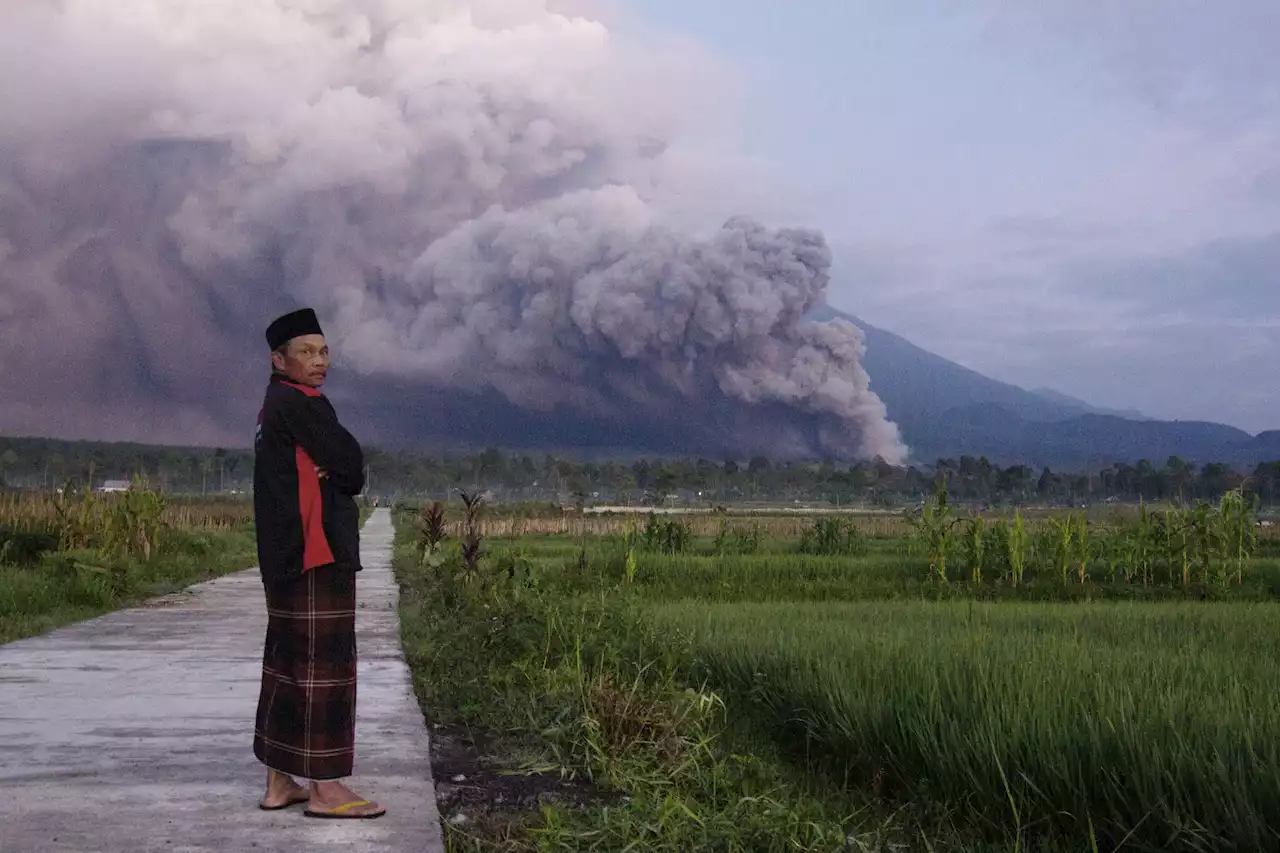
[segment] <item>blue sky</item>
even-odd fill
[[[657,30],[689,36],[713,54],[737,85],[733,144],[768,187],[767,213],[776,223],[820,226],[836,251],[831,303],[989,375],[1029,387],[1048,386],[1108,407],[1136,407],[1155,417],[1221,420],[1254,431],[1280,427],[1280,54],[1280,4],[1270,0],[1169,0],[928,3],[902,0],[749,4],[724,0],[635,0],[629,11]]]

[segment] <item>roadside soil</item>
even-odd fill
[[[439,811],[447,835],[464,835],[499,844],[517,840],[522,828],[541,821],[541,809],[545,804],[574,809],[625,802],[625,795],[603,789],[586,779],[566,779],[557,771],[539,772],[522,768],[520,756],[532,753],[529,745],[510,740],[496,739],[462,726],[433,724],[431,728],[431,762]]]

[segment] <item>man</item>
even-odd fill
[[[332,405],[320,391],[330,366],[329,351],[314,311],[303,308],[272,321],[266,332],[273,368],[259,417],[255,442],[254,507],[259,559],[268,614],[261,689],[255,724],[254,753],[268,768],[267,791],[259,806],[270,811],[305,802],[307,816],[331,818],[373,818],[386,813],[382,807],[359,796],[340,782],[353,770],[356,693],[355,575],[360,569],[358,507],[353,499],[364,487],[363,457],[359,442],[339,423]],[[310,780],[309,788],[299,784],[294,777]]]

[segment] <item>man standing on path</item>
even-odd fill
[[[274,320],[265,332],[273,366],[255,437],[254,506],[259,558],[268,615],[261,688],[254,734],[254,753],[268,768],[267,792],[259,807],[274,810],[307,801],[307,816],[333,818],[370,818],[385,814],[384,808],[355,794],[340,781],[352,774],[354,759],[357,660],[355,626],[355,576],[360,569],[358,508],[353,498],[364,488],[363,454],[358,442],[338,421],[334,408],[320,390],[330,365],[329,351],[314,311],[303,308]],[[309,789],[300,785],[294,777],[310,780]]]

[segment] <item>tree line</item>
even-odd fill
[[[820,500],[838,504],[861,502],[891,504],[924,499],[943,478],[953,499],[972,503],[1013,504],[1033,501],[1076,505],[1107,500],[1213,500],[1240,486],[1269,505],[1280,499],[1280,461],[1265,462],[1246,472],[1222,463],[1195,464],[1174,456],[1159,464],[1117,462],[1090,470],[1069,472],[1020,465],[1000,466],[981,456],[934,460],[933,464],[895,467],[878,458],[846,465],[829,460],[779,461],[760,456],[740,460],[693,458],[575,459],[555,454],[510,453],[494,448],[471,454],[427,454],[367,448],[369,494],[384,497],[447,497],[460,491],[491,490],[499,500],[524,500],[660,502],[668,500],[699,502]],[[182,494],[222,494],[251,491],[253,452],[244,449],[196,448],[25,438],[0,438],[0,483],[13,488],[55,488],[71,480],[80,484],[140,476],[159,491]]]

